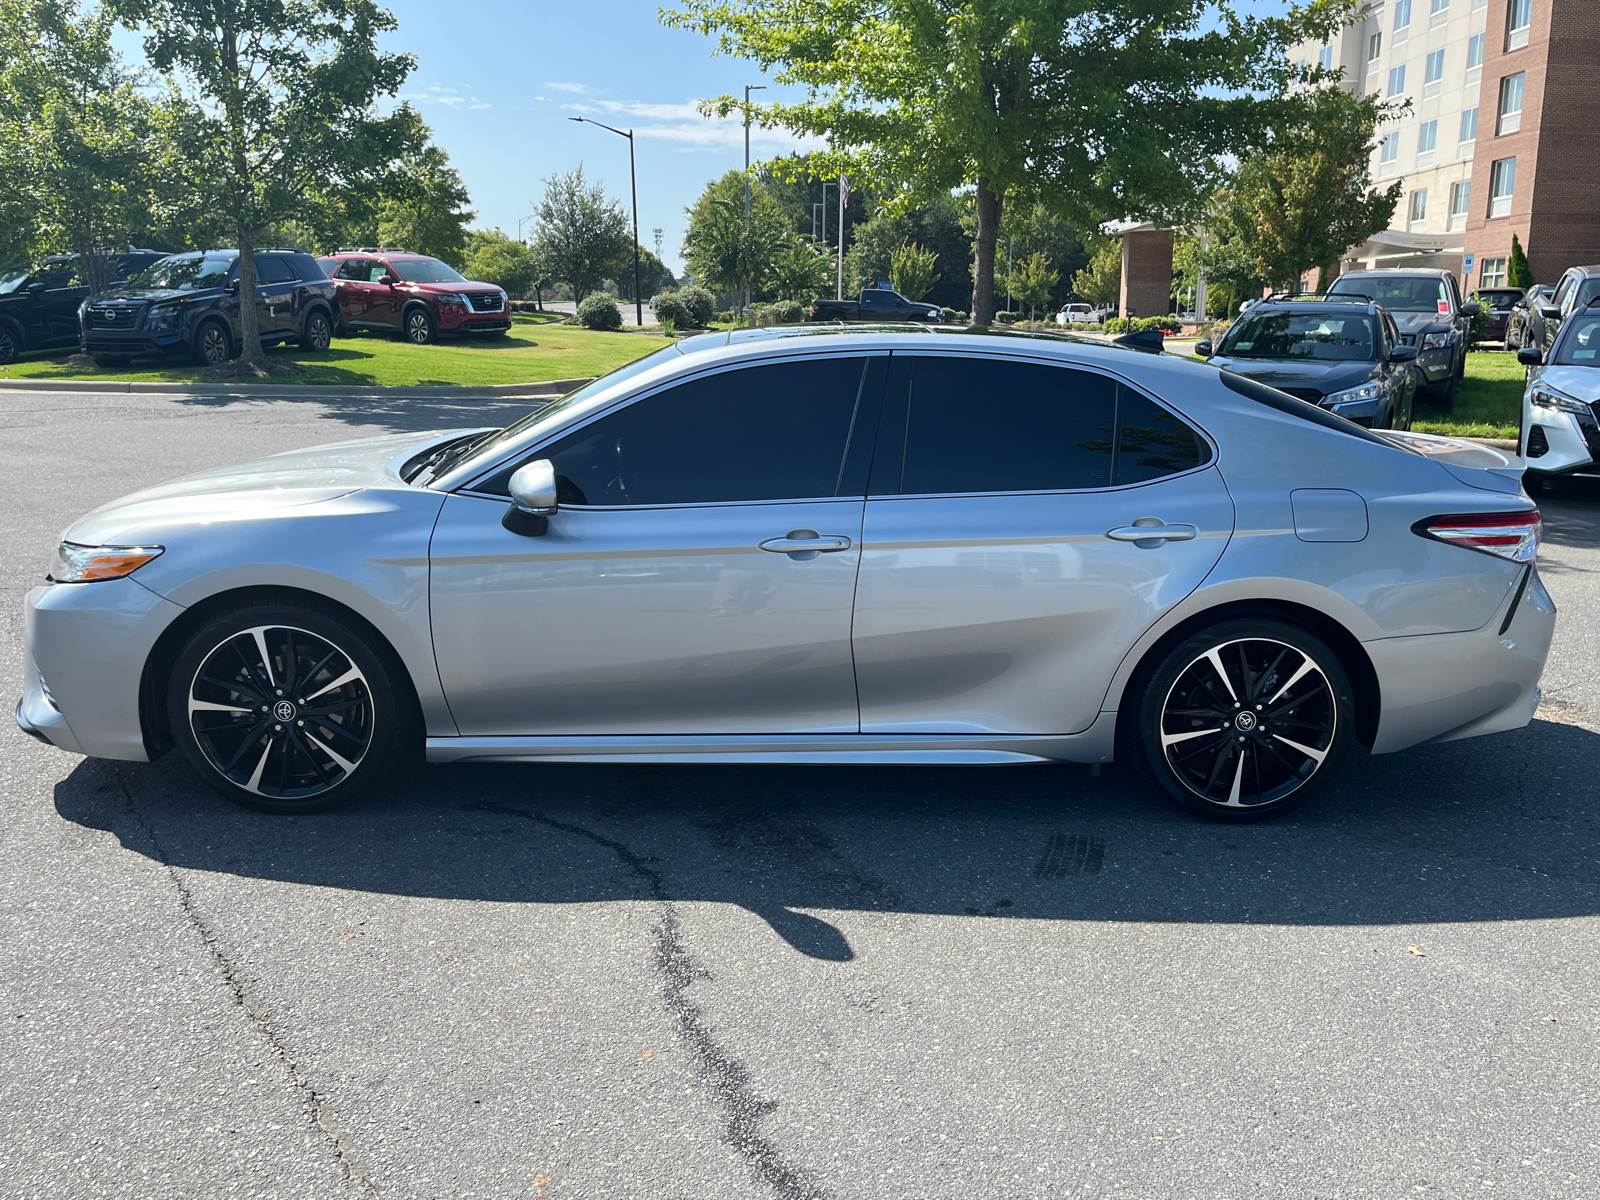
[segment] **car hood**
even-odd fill
[[[1402,333],[1409,334],[1417,334],[1449,329],[1453,319],[1447,314],[1420,312],[1399,312],[1391,311],[1391,315]]]
[[[399,485],[398,465],[427,447],[471,431],[455,430],[426,433],[405,433],[323,445],[196,473],[132,494],[95,509],[74,523],[63,535],[63,540],[87,545],[134,544],[158,531],[176,526],[262,519],[287,508],[324,502],[372,486]]]
[[[1537,382],[1564,393],[1569,396],[1592,403],[1600,401],[1600,367],[1583,367],[1567,365],[1544,366],[1529,383]]]
[[[1356,386],[1380,374],[1380,364],[1368,361],[1277,360],[1273,359],[1237,358],[1222,355],[1211,358],[1213,364],[1271,387],[1282,388],[1313,388],[1328,394]]]
[[[412,283],[404,285],[425,293],[486,293],[497,294],[502,290],[495,285],[474,281],[467,281],[460,283]]]
[[[110,290],[94,299],[95,304],[106,301],[157,301],[169,299],[188,298],[216,295],[222,289],[212,288],[190,290],[122,287]]]

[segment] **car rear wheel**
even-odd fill
[[[213,619],[193,635],[178,656],[168,684],[168,716],[176,740],[200,778],[234,802],[264,812],[290,814],[321,811],[354,797],[392,765],[408,735],[401,667],[387,647],[334,608],[289,602],[239,608]]]
[[[1156,669],[1144,691],[1139,710],[1137,757],[1140,767],[1180,808],[1213,821],[1240,823],[1270,819],[1305,804],[1337,771],[1354,733],[1354,711],[1348,679],[1338,659],[1321,640],[1295,625],[1269,620],[1235,620],[1205,629],[1175,648]]]
[[[197,363],[203,366],[216,366],[224,364],[230,359],[232,352],[231,339],[226,329],[217,321],[208,321],[202,325],[196,333],[193,348],[193,355]]]
[[[411,343],[421,345],[433,341],[435,337],[435,323],[426,309],[421,307],[414,307],[405,312],[403,328],[405,338]]]
[[[20,339],[9,326],[0,322],[0,366],[15,363],[21,358],[22,346]]]
[[[319,309],[313,311],[307,316],[300,340],[301,347],[317,352],[326,351],[331,345],[332,331],[328,316]]]

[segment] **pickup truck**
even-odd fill
[[[814,321],[866,321],[870,322],[903,321],[942,322],[943,318],[941,307],[923,302],[913,302],[893,290],[878,289],[861,290],[858,301],[817,299],[810,306],[810,319]]]

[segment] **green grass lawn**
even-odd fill
[[[516,314],[511,332],[502,338],[445,339],[430,345],[416,346],[393,337],[366,332],[336,339],[329,350],[319,353],[284,344],[267,350],[269,359],[298,364],[305,368],[299,375],[259,380],[262,384],[384,386],[413,385],[483,386],[525,383],[600,375],[666,344],[663,338],[645,333],[603,333],[563,324],[554,319]],[[75,349],[26,355],[22,361],[0,369],[0,379],[69,379],[123,381],[193,381],[201,378],[198,367],[180,360],[137,360],[128,367],[109,371],[67,364]]]
[[[1525,385],[1526,369],[1517,362],[1514,352],[1475,351],[1468,354],[1465,375],[1452,413],[1445,414],[1420,403],[1414,408],[1412,428],[1420,432],[1450,435],[1514,439],[1518,437],[1522,396]]]

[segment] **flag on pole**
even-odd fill
[[[850,187],[847,176],[841,175],[840,179],[839,190],[841,208],[848,204],[850,193]]]

